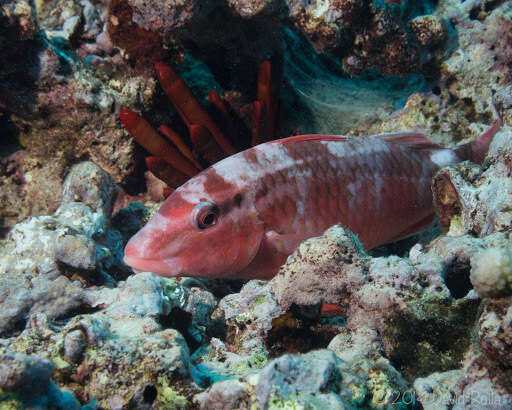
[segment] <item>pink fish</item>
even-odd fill
[[[481,162],[495,133],[500,128],[498,124],[473,143],[450,150],[437,146],[420,133],[387,134],[352,138],[340,136],[310,135],[296,136],[265,143],[228,157],[200,173],[173,192],[154,216],[128,243],[125,250],[125,262],[137,270],[146,270],[165,276],[224,277],[270,279],[301,241],[319,235],[330,226],[338,223],[354,232],[366,249],[401,239],[427,227],[434,218],[431,188],[432,177],[439,168],[466,159]]]

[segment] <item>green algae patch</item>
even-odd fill
[[[371,369],[369,373],[369,378],[367,382],[367,386],[371,391],[371,404],[372,408],[377,408],[381,407],[386,404],[392,404],[388,402],[393,398],[393,395],[396,390],[395,386],[393,386],[386,374],[378,369]]]
[[[55,369],[61,371],[65,371],[71,369],[72,366],[65,360],[59,356],[56,356],[51,359],[53,366],[54,364]]]
[[[464,226],[462,218],[462,216],[456,214],[451,218],[449,228],[449,234],[453,236],[458,236],[463,234],[464,232]]]
[[[369,394],[370,394],[366,386],[362,383],[350,382],[346,384],[348,388],[352,393],[350,400],[351,404],[357,408],[361,407],[367,402]]]
[[[254,306],[256,306],[260,305],[265,302],[266,296],[264,295],[259,295],[256,299],[254,303]]]
[[[0,389],[0,410],[21,410],[26,409],[21,399],[15,394],[6,392],[2,389]]]
[[[456,300],[449,298],[443,299],[427,296],[416,300],[411,301],[407,309],[392,314],[386,323],[387,327],[383,333],[383,338],[388,346],[389,357],[395,367],[412,378],[425,376],[435,372],[442,372],[458,368],[465,352],[469,348],[471,340],[471,330],[476,319],[479,305],[479,300],[460,299]]]
[[[189,403],[186,397],[182,395],[177,391],[170,386],[166,378],[162,377],[159,377],[158,380],[159,387],[157,387],[156,405],[163,406],[167,409],[183,409],[188,407]]]
[[[234,321],[237,325],[244,325],[254,320],[254,313],[251,311],[247,311],[238,315],[233,319]]]
[[[273,394],[272,394],[269,399],[269,410],[278,410],[276,409],[285,410],[304,410],[305,408],[303,405],[296,401],[292,400],[285,400]]]
[[[366,386],[369,391],[364,403],[352,400],[353,404],[358,407],[377,409],[393,409],[398,410],[411,408],[415,401],[414,396],[407,386],[397,384],[389,374],[376,367],[369,371],[369,378],[366,383]]]
[[[261,353],[257,353],[250,356],[245,360],[238,363],[233,367],[233,371],[241,375],[248,373],[249,371],[261,369],[268,363],[268,357]]]

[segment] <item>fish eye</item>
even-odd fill
[[[194,208],[191,214],[191,221],[194,226],[201,230],[203,230],[216,225],[218,223],[219,215],[219,211],[218,206],[210,202],[199,202]]]

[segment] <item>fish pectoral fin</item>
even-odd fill
[[[303,238],[302,238],[297,235],[289,234],[291,235],[280,234],[272,230],[265,233],[265,237],[267,244],[278,252],[284,254],[288,255],[292,253],[296,248]]]

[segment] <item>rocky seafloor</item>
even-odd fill
[[[0,404],[0,409],[316,408],[507,409],[512,407],[512,149],[512,1],[465,0],[415,1],[366,1],[221,0],[193,1],[20,0],[0,2],[0,185]],[[482,165],[465,162],[440,170],[431,183],[438,227],[397,245],[366,253],[352,233],[339,225],[301,244],[271,281],[168,279],[147,272],[134,274],[122,261],[124,245],[162,202],[161,184],[144,166],[144,153],[119,122],[119,108],[126,107],[141,113],[153,124],[170,123],[180,128],[176,114],[157,83],[152,62],[163,60],[173,64],[202,102],[211,88],[228,100],[243,120],[248,118],[260,62],[271,58],[282,66],[280,137],[296,131],[356,135],[423,128],[432,140],[450,146],[472,140],[501,119],[502,124]]]

